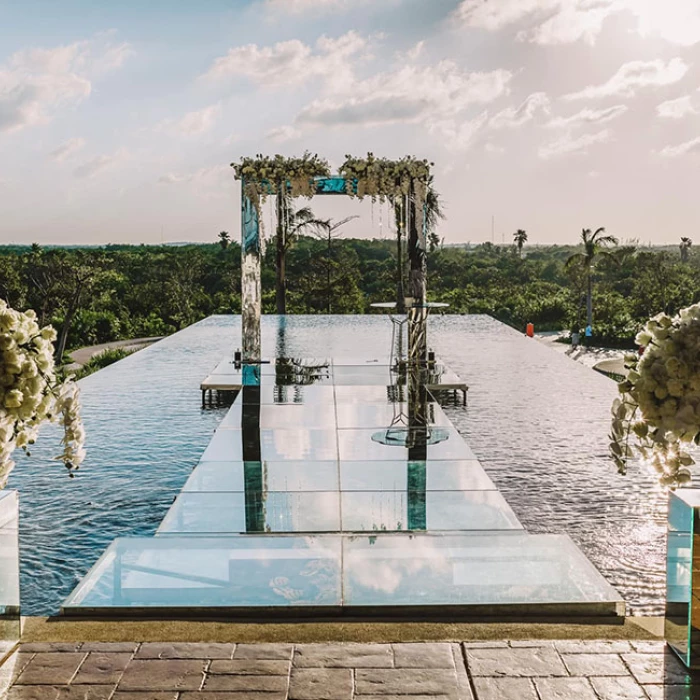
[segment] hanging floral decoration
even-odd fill
[[[673,317],[663,314],[650,319],[635,340],[642,350],[642,355],[627,355],[625,367],[629,370],[626,379],[618,384],[621,395],[613,404],[610,452],[620,472],[625,474],[628,460],[634,453],[632,446],[656,470],[663,485],[672,486],[689,482],[691,478],[690,466],[696,462],[682,447],[700,443],[700,304],[694,304]]]
[[[420,203],[425,201],[431,177],[431,167],[435,164],[410,156],[395,160],[376,158],[370,151],[365,158],[358,158],[348,155],[339,170],[340,174],[346,179],[346,193],[361,199],[368,196],[381,202],[409,195],[413,191]]]
[[[272,157],[259,154],[253,158],[243,157],[240,162],[231,164],[236,178],[244,183],[246,195],[257,205],[264,203],[269,195],[276,195],[286,182],[292,196],[312,197],[316,192],[314,178],[330,176],[330,168],[327,161],[315,154],[306,152],[300,157],[286,157],[278,154]]]
[[[35,441],[40,427],[43,423],[60,421],[64,432],[62,440],[63,452],[55,458],[64,463],[70,474],[79,468],[85,457],[85,434],[80,415],[79,389],[73,380],[60,381],[56,375],[53,356],[56,333],[52,327],[39,328],[34,311],[18,312],[0,299],[0,488],[4,487],[11,472],[15,465],[12,456],[16,448],[21,448],[28,454],[31,446]]]

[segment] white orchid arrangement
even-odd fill
[[[644,460],[651,464],[658,474],[663,485],[672,486],[689,482],[691,478],[690,466],[696,462],[682,447],[700,443],[700,304],[694,304],[673,317],[662,313],[649,320],[642,331],[635,338],[642,351],[641,356],[629,354],[626,358],[627,378],[618,385],[621,396],[614,401],[610,449],[611,455],[621,473],[625,473],[628,459],[634,454],[630,441]]]
[[[70,379],[62,381],[57,378],[53,356],[56,331],[49,326],[40,329],[34,311],[18,312],[0,299],[0,489],[4,487],[15,464],[12,458],[15,449],[20,448],[28,454],[43,423],[60,421],[65,431],[62,440],[63,452],[55,458],[62,461],[70,473],[79,468],[85,457],[85,434],[80,414],[79,390],[77,384]]]
[[[339,170],[340,174],[346,179],[346,194],[362,199],[367,196],[381,201],[390,200],[410,194],[412,188],[420,201],[425,201],[426,193],[433,163],[410,156],[397,160],[375,157],[370,151],[365,158],[358,158],[348,155]]]
[[[316,192],[314,177],[327,177],[331,174],[328,162],[317,155],[306,152],[300,157],[285,157],[278,154],[272,157],[259,154],[253,158],[243,157],[239,163],[231,163],[236,179],[242,181],[248,196],[256,205],[265,201],[268,195],[275,195],[287,182],[291,196],[312,197]]]

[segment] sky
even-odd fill
[[[583,228],[604,228],[621,239],[662,244],[693,236],[700,227],[700,3],[696,0],[211,0],[122,0],[110,3],[87,0],[0,0],[0,243],[85,244],[215,241],[221,229],[240,237],[240,190],[229,164],[244,155],[317,152],[337,168],[346,155],[416,156],[434,161],[435,183],[448,217],[437,230],[447,243],[510,242],[516,229],[525,228],[532,244],[573,243]],[[388,207],[335,198],[315,198],[311,204],[320,217],[360,216],[343,229],[346,235],[374,238],[392,236]],[[272,202],[263,219],[269,235],[272,219]]]

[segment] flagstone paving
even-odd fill
[[[662,642],[608,641],[567,641],[376,644],[303,644],[81,643],[28,644],[21,646],[0,669],[0,700],[577,700],[692,700],[700,697],[700,677],[695,681]]]

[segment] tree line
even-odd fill
[[[521,330],[531,321],[538,330],[583,330],[590,320],[595,344],[631,347],[635,333],[646,319],[661,311],[671,313],[700,300],[700,260],[687,237],[677,246],[651,248],[630,244],[620,245],[602,229],[583,230],[580,246],[528,246],[526,231],[519,229],[512,245],[445,246],[436,235],[431,236],[428,264],[428,299],[450,303],[449,313],[486,313]],[[0,246],[0,296],[16,309],[34,308],[42,324],[52,323],[59,334],[58,355],[77,347],[129,338],[169,334],[213,313],[240,313],[240,248],[224,231],[211,244],[74,247]],[[308,211],[301,216],[285,252],[286,304],[287,313],[369,313],[371,302],[396,300],[402,252],[400,240],[369,240],[337,237],[339,227],[328,221],[320,225]],[[272,243],[265,248],[262,276],[264,313],[275,313],[279,300],[278,247]]]

